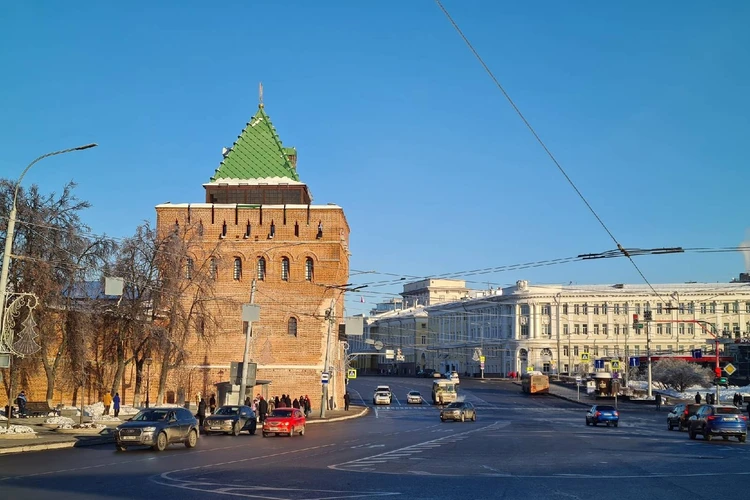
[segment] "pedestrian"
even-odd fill
[[[296,409],[300,409],[300,404],[298,400],[298,399],[295,398],[292,403],[292,407]]]
[[[696,392],[695,399],[694,399],[696,404],[700,404],[701,402],[701,396],[699,392]]]
[[[252,402],[249,396],[247,396],[244,401],[244,405],[247,406],[251,406]]]
[[[206,402],[201,398],[198,404],[197,416],[199,420],[199,425],[202,430],[204,424],[204,420],[206,416]]]
[[[113,405],[114,415],[115,417],[119,417],[121,399],[118,392],[116,392],[114,397],[113,400]]]
[[[344,407],[345,411],[348,411],[349,409],[350,401],[350,397],[348,392],[346,392],[344,396]]]
[[[305,414],[307,418],[311,413],[311,402],[308,396],[306,394],[304,398],[305,404]],[[750,404],[749,407],[750,409]]]
[[[102,400],[104,407],[104,415],[109,415],[110,408],[112,403],[112,397],[110,393],[106,391],[102,399]]]
[[[209,399],[209,406],[210,414],[214,414],[217,406],[216,401],[215,394],[212,393]]]
[[[20,417],[26,417],[26,409],[27,399],[25,391],[21,390],[17,398],[16,403],[18,406],[18,412]]]
[[[655,398],[656,404],[656,411],[660,411],[661,407],[661,403],[662,399],[661,398],[661,394],[657,393]]]
[[[274,399],[274,406],[275,408],[279,408],[280,406],[280,398],[277,396],[275,396]]]
[[[258,404],[258,413],[261,424],[265,421],[268,411],[268,404],[266,400],[261,396],[261,397]]]
[[[286,407],[288,408],[292,406],[292,401],[290,395],[286,395]]]

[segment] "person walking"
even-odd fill
[[[212,393],[209,399],[209,406],[210,414],[214,414],[217,406],[216,401],[215,394]]]
[[[346,392],[344,396],[344,407],[345,411],[348,411],[349,410],[350,402],[350,396],[348,392]]]
[[[18,411],[19,417],[26,417],[26,410],[27,398],[25,393],[22,389],[17,397],[16,402],[18,406]]]
[[[201,398],[198,404],[197,416],[199,420],[199,425],[202,430],[204,423],[204,422],[206,415],[206,408],[207,406],[205,401]]]
[[[264,422],[268,413],[269,408],[268,407],[268,403],[261,395],[258,405],[258,414],[260,421],[261,425]]]
[[[308,418],[311,413],[311,403],[309,397],[305,394],[304,400],[305,416]],[[749,407],[750,409],[750,404]]]
[[[701,396],[699,392],[696,392],[695,398],[694,399],[696,404],[700,404],[701,402]]]
[[[114,397],[112,401],[113,401],[113,405],[114,415],[115,417],[119,417],[121,399],[118,392],[116,392]]]
[[[657,393],[655,398],[656,404],[656,411],[660,411],[661,408],[662,398],[660,393]]]
[[[102,400],[104,407],[104,415],[109,415],[110,408],[112,404],[112,397],[110,393],[106,391],[102,399]]]

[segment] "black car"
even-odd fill
[[[701,404],[693,403],[680,403],[673,408],[667,416],[667,426],[670,431],[676,427],[681,431],[688,428],[689,420],[696,412],[700,408]]]
[[[222,433],[231,434],[237,436],[243,431],[248,431],[249,435],[255,435],[257,424],[257,420],[255,412],[250,407],[243,405],[226,405],[218,408],[214,414],[206,417],[204,420],[203,430],[204,434],[217,433]]]
[[[194,415],[187,409],[170,407],[163,408],[157,407],[142,410],[132,418],[116,427],[114,433],[117,449],[124,452],[128,446],[150,446],[157,451],[163,451],[169,444],[178,443],[184,443],[187,448],[192,448],[196,446],[199,435],[199,427],[198,422]]]

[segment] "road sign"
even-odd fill
[[[0,368],[9,368],[10,366],[11,357],[10,353],[0,353]]]
[[[692,352],[692,356],[696,359],[701,359],[702,357],[702,350],[700,349],[694,349]]]
[[[610,362],[611,369],[614,371],[616,371],[620,369],[620,363],[618,360],[614,360]]]
[[[589,362],[590,360],[590,355],[588,352],[585,352],[581,353],[581,361],[584,362]]]
[[[613,372],[612,376],[614,380],[615,379],[619,379],[619,372]]]
[[[638,367],[639,365],[639,358],[635,357],[630,357],[629,360],[629,366],[634,367]]]
[[[533,372],[534,370],[534,366],[532,365],[528,365],[526,369],[527,372]]]
[[[357,377],[357,370],[355,369],[348,369],[347,372],[347,378],[350,379],[356,379]]]
[[[397,354],[396,357],[396,361],[400,362],[404,362],[405,360],[405,356],[401,354]]]
[[[580,386],[582,382],[582,377],[580,376],[576,376],[575,381],[576,379],[576,384]]]
[[[324,371],[321,375],[321,383],[323,384],[327,384],[329,381],[329,373],[325,372]]]
[[[385,355],[386,359],[394,359],[395,355],[394,350],[390,349],[389,349],[385,351]]]
[[[729,375],[731,376],[737,369],[735,368],[733,364],[729,363],[724,367],[724,371]]]
[[[594,360],[594,362],[595,368],[602,369],[604,368],[604,360],[600,359],[596,360]]]
[[[480,369],[483,370],[484,370],[485,366],[485,362],[484,361],[480,361]]]

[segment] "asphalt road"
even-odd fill
[[[268,438],[257,436],[203,436],[194,451],[176,445],[161,453],[137,449],[118,454],[112,445],[32,453],[0,457],[0,490],[3,498],[128,498],[141,499],[174,498],[195,499],[239,497],[272,500],[402,497],[417,500],[506,498],[511,499],[627,499],[724,498],[744,496],[750,469],[750,445],[723,441],[690,441],[685,433],[666,430],[666,412],[657,413],[652,409],[623,409],[619,428],[587,427],[584,423],[585,407],[549,396],[529,397],[520,393],[518,386],[507,382],[462,381],[461,394],[478,407],[478,422],[441,423],[435,406],[405,404],[407,390],[416,389],[429,398],[430,379],[382,377],[357,379],[350,384],[353,402],[370,405],[374,386],[389,383],[396,397],[391,406],[374,409],[367,416],[349,421],[309,426],[305,436]]]

